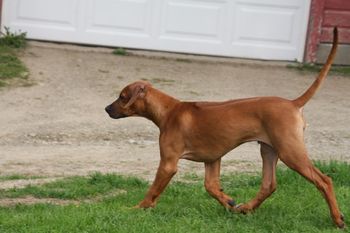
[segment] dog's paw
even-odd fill
[[[337,227],[340,229],[345,229],[346,227],[345,223],[343,222],[345,222],[345,218],[343,214],[341,213],[340,217],[341,221],[337,223]]]
[[[136,209],[142,209],[153,208],[155,207],[155,203],[153,202],[151,202],[143,200],[144,201],[142,201],[137,205],[133,207]]]
[[[239,203],[241,204],[238,204],[234,207],[236,212],[244,214],[247,214],[253,211],[252,207],[251,209],[247,204]]]
[[[249,212],[249,210],[243,206],[245,206],[245,204],[236,204],[236,202],[235,201],[231,199],[232,200],[227,201],[228,206],[228,210],[229,209],[234,212],[237,213],[241,213],[245,214]]]
[[[231,207],[235,207],[236,205],[235,201],[232,199],[228,201],[227,204]]]
[[[337,226],[340,230],[343,230],[347,228],[344,222],[340,222],[342,223],[338,223]]]

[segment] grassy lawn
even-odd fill
[[[1,46],[0,44],[0,87],[3,86],[8,85],[10,81],[11,81],[16,78],[22,79],[26,79],[28,75],[28,71],[26,67],[24,65],[17,57],[17,50],[14,49],[6,46]]]
[[[15,78],[19,79],[23,79],[27,78],[28,74],[29,74],[27,69],[21,61],[17,57],[19,50],[25,47],[25,33],[18,34],[9,32],[11,31],[7,27],[5,33],[2,33],[0,39],[0,87],[7,85]]]
[[[30,195],[39,198],[55,198],[69,200],[76,200],[74,204],[63,205],[43,204],[26,205],[20,204],[9,207],[0,207],[0,232],[31,232],[35,233],[46,232],[171,232],[339,232],[332,223],[325,201],[315,187],[290,170],[278,169],[278,189],[254,214],[242,215],[232,213],[219,206],[217,202],[207,194],[202,185],[202,178],[195,175],[186,175],[186,182],[174,182],[170,185],[162,196],[156,208],[147,210],[132,209],[143,197],[149,184],[141,179],[120,176],[113,174],[93,174],[88,177],[71,177],[40,186],[30,186],[20,189],[1,190],[0,199],[9,198],[16,198]],[[328,164],[317,164],[320,169],[333,178],[338,202],[346,218],[350,216],[350,164],[334,163]],[[222,176],[222,181],[225,191],[241,202],[247,201],[255,195],[260,185],[260,175],[235,174]]]

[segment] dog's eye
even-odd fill
[[[119,98],[121,101],[125,101],[126,100],[126,96],[124,95],[120,95]]]

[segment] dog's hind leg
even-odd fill
[[[210,163],[205,163],[205,187],[208,193],[217,200],[221,204],[225,207],[227,208],[231,208],[235,207],[235,203],[233,199],[229,196],[224,193],[221,187],[220,182],[220,173],[221,159],[219,159],[215,161]]]
[[[309,181],[314,184],[321,193],[327,202],[329,207],[332,218],[335,224],[340,228],[345,228],[344,218],[339,210],[336,199],[331,178],[325,175],[314,166],[307,156],[307,153],[303,143],[296,140],[292,143],[279,149],[279,158],[289,167],[304,177]]]
[[[244,204],[237,205],[238,212],[246,213],[255,209],[259,207],[263,202],[267,198],[275,191],[276,187],[276,166],[278,159],[277,153],[275,151],[272,147],[264,143],[260,143],[260,150],[263,162],[262,179],[262,183],[260,189],[255,198]]]

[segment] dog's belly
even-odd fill
[[[263,135],[259,135],[258,137],[253,137],[247,138],[244,140],[236,140],[234,141],[230,144],[222,144],[218,143],[214,144],[205,144],[193,146],[187,145],[184,150],[180,158],[197,162],[213,162],[222,157],[226,154],[242,144],[249,142],[256,141],[260,143],[261,142],[267,144],[271,146],[271,143],[266,134]]]
[[[196,148],[187,147],[182,154],[180,158],[180,159],[184,159],[193,161],[198,162],[213,162],[225,155],[227,153],[235,148],[241,144],[242,143],[236,143],[238,144],[234,144],[229,147],[219,147],[221,146],[215,147],[194,147]]]
[[[216,160],[222,156],[209,156],[206,154],[199,153],[195,151],[186,151],[181,155],[180,159],[184,159],[197,162],[212,162]]]

